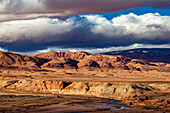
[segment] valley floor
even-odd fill
[[[100,113],[98,112],[103,113],[162,113],[161,111],[147,110],[139,108],[129,108],[122,110],[112,110],[108,108],[97,106],[99,107],[80,106],[74,106],[70,104],[74,103],[86,103],[90,102],[94,104],[100,104],[97,102],[102,101],[107,101],[107,99],[105,98],[101,98],[85,96],[62,95],[45,94],[41,93],[29,92],[15,90],[5,89],[1,89],[0,92],[0,113],[26,113],[24,112],[31,113]],[[117,108],[118,109],[124,105],[124,104],[120,105],[114,105],[112,109],[115,108],[113,109]],[[114,103],[120,103],[120,101],[113,100]]]
[[[5,70],[2,69],[0,75],[0,112],[11,113],[11,112],[16,113],[26,112],[47,113],[57,113],[55,112],[63,113],[87,113],[85,112],[96,113],[100,112],[103,113],[161,113],[165,112],[166,113],[170,112],[170,73],[157,73],[159,72],[151,73],[141,73],[137,72],[132,73],[118,72],[112,73],[92,71],[61,70],[37,71]],[[112,111],[108,108],[83,106],[74,106],[69,104],[71,103],[78,102],[82,103],[92,101],[96,103],[97,100],[101,100],[104,98],[108,98],[122,101],[122,102],[131,107],[131,108],[123,110],[117,111]],[[115,107],[119,108],[122,106],[117,106]],[[83,96],[76,96],[81,95]]]

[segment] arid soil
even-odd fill
[[[8,111],[12,110],[14,112],[25,112],[25,110],[28,112],[45,112],[49,111],[54,112],[78,112],[82,111],[99,112],[116,112],[129,113],[133,112],[140,113],[144,112],[148,113],[153,112],[170,112],[170,64],[166,63],[159,63],[147,62],[140,60],[119,56],[92,54],[81,52],[76,52],[78,53],[68,52],[64,53],[60,52],[59,53],[55,52],[41,54],[30,56],[4,52],[0,52],[0,85],[1,111],[4,111],[4,107]],[[132,108],[124,110],[118,111],[113,111],[103,110],[103,108],[96,108],[84,106],[72,106],[67,104],[76,100],[75,96],[71,97],[71,99],[64,95],[83,95],[78,100],[85,98],[84,96],[96,97],[113,99],[120,100]],[[22,96],[20,92],[25,92],[23,93],[27,95]],[[43,93],[43,96],[38,94]],[[82,101],[87,101],[87,98]]]
[[[50,113],[77,113],[81,112],[85,113],[87,112],[96,113],[100,112],[105,113],[151,113],[162,113],[161,111],[149,110],[147,110],[139,108],[128,108],[120,110],[115,110],[121,108],[125,105],[124,104],[120,104],[120,101],[111,100],[111,99],[93,97],[85,96],[79,96],[65,95],[61,95],[42,93],[38,93],[27,91],[21,90],[1,89],[0,92],[0,112],[5,113],[26,113],[24,112],[31,113]],[[72,105],[75,103],[82,104],[84,103],[86,106],[76,106]],[[98,107],[96,106],[87,106],[88,102],[89,103],[93,103],[90,105],[99,105]],[[103,104],[108,106],[101,107]],[[111,104],[110,101],[113,101]],[[111,105],[112,103],[112,107]]]
[[[168,78],[163,78],[158,80],[153,78],[154,79],[150,79],[140,80],[140,78],[134,78],[133,80],[128,78],[101,77],[91,76],[87,77],[87,76],[76,77],[79,75],[72,75],[71,73],[63,75],[50,75],[51,72],[47,72],[43,76],[43,73],[39,75],[35,73],[34,72],[32,76],[31,74],[33,73],[22,73],[22,75],[19,75],[19,73],[10,73],[10,72],[7,74],[3,74],[5,75],[1,76],[0,87],[2,89],[8,89],[29,91],[39,93],[52,94],[57,95],[61,94],[78,95],[90,96],[101,97],[119,100],[133,108],[140,108],[148,110],[152,110],[169,112],[170,104],[169,105],[170,99],[170,83]],[[77,109],[77,106],[73,108]],[[130,110],[124,110],[127,112]],[[90,109],[92,108],[87,107]],[[55,98],[54,101],[56,100]],[[91,110],[94,111],[96,110]]]

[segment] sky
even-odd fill
[[[38,53],[56,51],[64,51],[62,52],[71,51],[75,52],[80,51],[84,51],[92,53],[99,53],[120,50],[124,50],[138,48],[170,48],[170,0],[0,0],[0,51],[5,51],[21,53],[30,55]]]

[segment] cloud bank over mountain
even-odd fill
[[[170,44],[170,16],[165,14],[161,15],[157,13],[149,13],[149,12],[139,15],[132,13],[120,14],[120,16],[111,16],[112,19],[109,19],[100,13],[107,13],[125,10],[128,9],[142,7],[149,5],[156,8],[167,8],[170,4],[170,0],[0,0],[0,50],[9,51],[24,52],[28,52],[46,50],[50,48],[64,48],[64,50],[70,50],[78,49],[80,50],[97,49],[97,51],[101,49],[116,47],[127,47],[137,43],[140,44],[161,45],[165,45]]]
[[[56,47],[71,48],[99,48],[117,46],[127,46],[131,45],[135,43],[152,44],[166,44],[170,43],[170,16],[162,16],[157,13],[154,14],[150,13],[139,16],[131,13],[127,15],[122,15],[118,17],[113,18],[112,20],[108,20],[101,15],[94,14],[88,15],[83,15],[70,17],[66,19],[50,18],[41,18],[26,20],[17,20],[13,21],[1,22],[0,27],[0,43],[3,48],[13,51],[27,51],[40,50],[45,49],[49,47],[53,47],[58,46]]]
[[[46,49],[33,51],[23,52],[21,53],[24,54],[31,55],[35,54],[44,53],[56,51],[57,52],[69,52],[67,51],[75,52],[84,51],[86,52],[95,54],[96,53],[101,53],[113,51],[129,50],[130,49],[145,48],[170,48],[170,45],[168,44],[159,45],[145,44],[140,44],[136,43],[134,44],[133,44],[129,46],[120,46],[114,47],[98,48],[65,48],[53,47],[49,47]]]

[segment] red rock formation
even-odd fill
[[[159,71],[168,72],[170,71],[170,67],[165,65],[167,65],[167,64],[151,63],[140,60],[127,58],[128,57],[119,56],[107,55],[95,54],[91,54],[84,52],[52,52],[39,54],[30,56],[17,54],[5,52],[1,52],[0,55],[0,66],[3,67],[16,66],[20,68],[24,67],[29,68],[31,67],[36,68],[56,68],[75,69],[85,69],[89,71],[91,70],[94,71],[99,70],[104,71],[113,70],[139,71],[137,72],[146,71]]]
[[[43,53],[35,55],[33,55],[33,57],[48,58],[48,59],[59,58],[63,58],[78,59],[83,59],[90,55],[89,53],[83,52],[51,52],[47,53]]]
[[[40,58],[32,57],[26,55],[18,54],[7,52],[0,52],[0,66],[3,67],[7,67],[11,66],[18,67],[33,67],[37,68],[43,64],[44,63],[48,61],[48,60]]]

